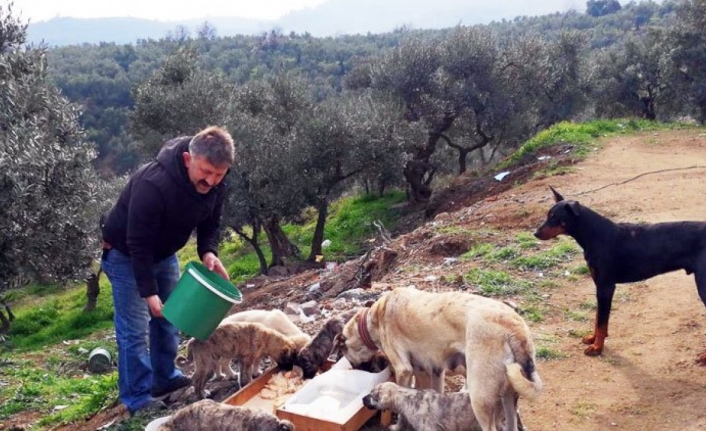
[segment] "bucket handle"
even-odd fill
[[[225,300],[234,304],[242,302],[242,300],[234,299],[229,297],[225,295],[216,288],[212,286],[208,281],[201,277],[201,276],[197,271],[192,268],[188,269],[189,274],[202,284],[205,287],[213,293]]]

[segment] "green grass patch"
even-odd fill
[[[543,360],[557,360],[566,358],[566,354],[555,349],[545,346],[539,346],[536,351],[536,358]]]
[[[541,148],[567,143],[577,146],[575,153],[580,159],[584,157],[590,152],[591,148],[596,146],[598,138],[643,131],[660,130],[686,126],[678,124],[668,124],[640,119],[615,119],[613,120],[596,120],[583,123],[562,122],[542,131],[529,140],[507,159],[498,166],[497,170],[505,169],[517,163],[525,157],[537,152]]]
[[[3,350],[9,347],[28,351],[40,349],[47,345],[55,344],[65,340],[79,339],[84,338],[98,331],[113,328],[113,317],[112,290],[105,276],[101,276],[101,290],[96,309],[90,312],[83,312],[87,300],[85,284],[78,284],[67,289],[54,288],[54,294],[50,297],[46,297],[42,304],[36,304],[37,298],[18,303],[13,309],[16,317],[10,328],[8,345],[3,345]]]
[[[524,255],[515,257],[511,262],[512,266],[524,270],[544,270],[555,267],[565,262],[570,261],[579,250],[571,241],[561,241],[550,249],[544,252],[532,255]]]
[[[28,360],[17,360],[1,359],[0,378],[13,384],[0,388],[0,420],[22,411],[32,410],[46,413],[40,421],[40,425],[48,425],[77,420],[89,416],[117,399],[117,373],[113,372],[105,375],[94,375],[84,374],[78,367],[88,357],[84,354],[74,358],[75,354],[67,350],[57,353],[49,353],[41,364]]]
[[[376,195],[363,195],[343,198],[330,205],[327,221],[324,231],[324,238],[331,241],[330,246],[323,250],[324,260],[342,262],[361,255],[366,241],[377,234],[377,230],[372,223],[378,219],[389,232],[396,227],[399,219],[399,212],[392,207],[406,200],[404,192],[397,191],[387,193],[381,197]],[[235,235],[231,235],[232,239],[221,246],[220,256],[234,283],[239,283],[258,274],[260,270],[260,265],[256,254],[249,243],[242,240]],[[286,224],[281,227],[290,241],[298,247],[303,259],[309,255],[316,225],[316,212],[308,208],[301,218],[305,221],[301,224]],[[271,260],[271,251],[264,232],[258,239],[268,265]],[[180,252],[180,259],[198,259],[194,244]]]
[[[520,310],[520,314],[526,319],[533,322],[538,323],[542,322],[544,319],[544,315],[543,310],[537,307],[533,306],[527,306],[529,307],[524,307]]]
[[[521,249],[531,249],[538,248],[541,244],[539,240],[532,234],[528,232],[521,232],[515,236],[515,240],[518,245]]]
[[[568,409],[570,413],[576,416],[584,418],[588,418],[597,411],[597,406],[595,403],[585,402],[578,402]]]
[[[513,260],[517,258],[521,255],[520,251],[514,247],[505,246],[507,247],[502,247],[487,254],[485,259],[490,262],[504,262]]]
[[[480,291],[490,296],[506,296],[526,293],[532,286],[531,282],[511,276],[510,274],[504,271],[499,271],[487,269],[474,268],[464,276],[464,279],[473,286],[477,287]]]
[[[461,255],[461,260],[468,260],[489,255],[494,249],[494,245],[489,243],[479,244],[475,245],[468,251]]]
[[[564,318],[569,321],[585,322],[589,320],[589,318],[586,314],[585,312],[580,312],[572,310],[566,310],[564,313]]]

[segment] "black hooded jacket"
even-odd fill
[[[132,174],[116,203],[103,219],[102,230],[103,239],[115,249],[130,256],[139,292],[143,298],[159,293],[152,270],[153,264],[174,254],[184,246],[195,228],[197,233],[197,251],[200,258],[207,252],[217,253],[220,218],[227,191],[226,183],[222,182],[205,194],[198,193],[189,179],[182,155],[187,151],[191,137],[180,137],[167,142],[160,151],[155,161],[148,163]]]

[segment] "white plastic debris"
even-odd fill
[[[508,171],[504,171],[494,176],[494,178],[498,181],[502,181],[506,176],[510,174],[510,172]]]

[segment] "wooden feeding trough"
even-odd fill
[[[357,431],[377,413],[363,406],[362,399],[376,384],[389,380],[391,375],[388,368],[379,373],[369,373],[364,371],[351,369],[350,364],[343,358],[335,364],[329,363],[324,367],[325,371],[308,381],[297,391],[287,396],[284,401],[281,396],[275,399],[263,398],[262,393],[268,383],[281,370],[272,368],[224,401],[224,403],[261,409],[274,414],[279,418],[289,420],[294,424],[297,431]],[[383,412],[380,422],[387,426],[390,421],[390,412]]]

